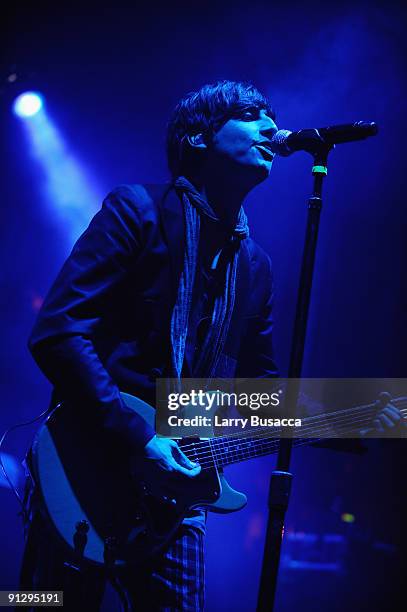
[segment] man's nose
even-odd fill
[[[278,130],[277,126],[274,121],[270,118],[264,118],[261,123],[260,129],[260,133],[264,136],[270,139],[271,139]]]

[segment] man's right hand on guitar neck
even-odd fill
[[[155,435],[146,445],[144,449],[144,456],[157,462],[157,466],[164,471],[181,473],[189,477],[193,477],[199,474],[201,470],[201,465],[190,461],[174,440],[167,438],[160,438]]]

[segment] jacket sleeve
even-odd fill
[[[53,385],[58,396],[70,402],[85,405],[92,418],[98,419],[104,429],[118,435],[136,451],[141,450],[154,434],[153,429],[140,417],[124,404],[117,386],[103,365],[94,346],[93,337],[112,295],[134,265],[142,245],[141,213],[137,205],[137,196],[142,197],[142,192],[128,186],[122,186],[110,193],[86,230],[78,240],[50,290],[40,311],[29,340],[29,348],[38,365]]]

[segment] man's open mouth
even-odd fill
[[[267,144],[256,143],[254,146],[260,151],[264,159],[268,161],[272,161],[274,158],[275,154],[272,152]]]

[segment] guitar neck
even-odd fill
[[[301,427],[295,427],[291,428],[294,446],[309,444],[318,440],[326,438],[334,438],[359,437],[360,431],[370,426],[378,409],[376,403],[320,415],[312,416],[301,419]],[[287,429],[279,427],[267,428],[252,429],[243,433],[227,435],[213,438],[209,441],[214,462],[219,468],[227,465],[278,452],[279,440]],[[405,418],[407,415],[407,397],[396,398],[390,402],[399,409]]]

